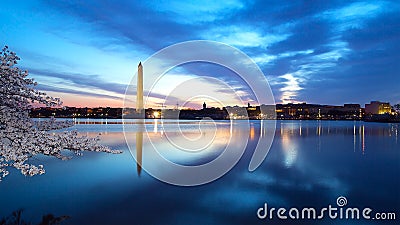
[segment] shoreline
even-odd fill
[[[157,118],[158,119],[152,118],[141,119],[135,118],[125,118],[127,119],[119,118],[99,118],[81,117],[77,118],[61,117],[54,117],[57,119],[75,120],[77,119],[82,120],[100,120],[102,121],[74,121],[74,123],[78,125],[93,124],[95,125],[98,124],[152,124],[152,122],[145,122],[143,123],[126,121],[122,122],[122,120],[143,120],[149,121],[160,120],[165,120],[167,121],[162,123],[166,124],[173,124],[175,123],[170,121],[198,121],[204,118],[200,118],[192,119],[194,118],[182,119],[171,119],[165,118],[161,119]],[[270,121],[358,121],[370,123],[400,123],[400,120],[393,120],[395,121],[387,120],[374,120],[366,119],[362,120],[340,119],[232,119],[239,121],[247,121],[245,120],[254,121],[259,121],[263,120]],[[49,119],[52,117],[34,117],[30,119]],[[230,121],[230,119],[210,119],[217,121]],[[101,120],[121,120],[121,121],[104,121]],[[180,122],[183,124],[191,122]]]

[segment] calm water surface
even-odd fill
[[[180,187],[162,183],[146,173],[146,168],[157,168],[157,162],[152,159],[152,155],[145,152],[152,145],[144,135],[140,159],[144,168],[139,167],[132,155],[138,156],[133,145],[131,153],[124,139],[122,124],[93,124],[77,125],[73,127],[83,134],[94,136],[101,132],[102,143],[114,149],[124,150],[123,154],[115,155],[110,154],[85,152],[83,156],[66,161],[40,156],[31,159],[32,163],[45,165],[46,174],[29,178],[25,177],[14,170],[0,185],[0,217],[8,215],[16,209],[23,208],[25,220],[37,221],[43,214],[68,215],[72,217],[63,224],[295,224],[399,224],[399,218],[395,221],[353,220],[333,220],[327,219],[320,221],[294,220],[259,220],[255,212],[266,203],[271,207],[310,207],[321,208],[330,205],[336,206],[336,199],[340,196],[346,196],[349,206],[363,208],[368,206],[376,212],[395,212],[400,218],[400,124],[352,122],[354,121],[277,121],[274,141],[269,153],[259,168],[252,173],[247,170],[254,148],[264,129],[270,125],[270,121],[250,121],[250,126],[238,121],[233,125],[228,121],[217,121],[217,132],[213,130],[214,126],[204,125],[201,134],[196,121],[184,121],[178,130],[173,122],[164,124],[168,129],[163,130],[160,123],[150,120],[144,125],[154,145],[165,158],[181,165],[200,165],[211,161],[219,156],[228,142],[241,142],[248,138],[246,150],[239,162],[232,170],[221,178],[209,184],[193,187]],[[212,144],[205,149],[194,153],[176,149],[170,142],[178,143],[182,138],[181,131],[188,139],[215,137]],[[135,125],[130,125],[125,134],[134,140],[140,132]]]

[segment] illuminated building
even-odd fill
[[[391,112],[391,107],[389,103],[376,101],[371,101],[370,104],[365,104],[365,113],[368,114],[390,114]]]

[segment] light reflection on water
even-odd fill
[[[125,150],[122,155],[110,155],[102,153],[84,153],[84,157],[78,157],[66,162],[40,157],[32,159],[33,163],[45,163],[46,174],[38,177],[26,178],[14,172],[0,184],[0,215],[6,215],[13,210],[24,207],[26,215],[33,218],[46,213],[73,216],[66,224],[135,224],[247,224],[284,223],[285,221],[259,221],[256,217],[255,211],[266,201],[271,207],[290,206],[324,206],[335,203],[336,198],[341,195],[346,196],[352,206],[367,206],[384,211],[398,211],[400,204],[399,184],[400,166],[400,147],[398,142],[399,124],[373,123],[346,121],[278,121],[273,145],[263,164],[253,173],[246,171],[257,140],[267,134],[270,124],[266,121],[250,121],[249,133],[243,132],[245,124],[238,121],[216,121],[217,129],[213,143],[200,151],[190,152],[178,149],[167,140],[175,140],[179,146],[181,131],[191,138],[208,142],[212,127],[203,126],[202,134],[196,121],[183,121],[179,130],[174,129],[175,123],[148,120],[143,126],[130,126],[126,133],[136,139],[133,155],[138,161],[134,160],[128,149],[123,136],[121,124],[103,124],[74,126],[82,133],[95,137],[100,131],[103,143],[115,149]],[[162,183],[149,176],[145,171],[146,167],[157,167],[157,163],[146,150],[153,144],[165,158],[179,164],[188,165],[199,165],[211,161],[220,155],[228,141],[239,142],[245,138],[249,139],[245,154],[233,170],[220,179],[210,184],[190,188],[178,187]],[[338,224],[350,224],[357,221],[333,221]],[[326,223],[330,225],[331,221],[318,221],[318,224]],[[307,220],[298,223],[310,224]],[[362,221],[365,225],[370,221]],[[285,222],[290,225],[293,221]]]

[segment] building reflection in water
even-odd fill
[[[323,128],[322,127],[321,120],[318,120],[317,134],[318,136],[318,146],[317,144],[318,151],[321,151],[321,136]]]
[[[299,135],[302,136],[302,124],[300,120],[299,133]]]
[[[249,137],[250,135],[250,140],[254,140],[255,136],[255,128],[253,124],[251,124],[250,128],[250,132]]]
[[[362,142],[361,140],[362,146],[362,152],[364,155],[365,151],[365,128],[363,124],[362,127],[362,134],[361,138]]]
[[[151,129],[153,131],[148,134],[155,140],[154,144],[163,148],[171,150],[163,153],[163,157],[167,158],[171,161],[185,165],[203,163],[211,161],[217,157],[224,148],[223,147],[231,140],[236,141],[230,137],[247,135],[251,141],[258,140],[260,144],[256,146],[264,147],[268,146],[267,140],[270,135],[276,134],[276,138],[280,138],[282,145],[282,151],[284,158],[283,164],[288,168],[293,166],[299,158],[299,149],[298,142],[300,137],[304,138],[310,136],[316,141],[316,148],[319,152],[326,147],[323,143],[338,135],[344,135],[348,137],[348,145],[353,141],[353,151],[365,154],[367,149],[366,140],[368,135],[389,136],[397,145],[398,139],[398,125],[396,124],[385,127],[373,127],[358,121],[345,126],[333,124],[328,124],[324,121],[308,122],[294,121],[296,122],[279,122],[277,133],[270,133],[272,124],[268,121],[260,121],[259,127],[255,123],[250,125],[249,129],[245,132],[234,126],[238,125],[232,120],[224,126],[219,128],[212,142],[213,145],[196,154],[179,151],[175,151],[176,146],[167,144],[162,137],[166,134],[163,130],[162,121],[158,120],[154,120]],[[136,124],[136,151],[135,155],[137,163],[137,175],[141,175],[143,161],[143,147],[145,127],[144,121]],[[190,136],[197,134],[197,126],[187,122],[186,127],[185,134]],[[172,132],[169,138],[174,141],[179,145],[182,141],[182,133]],[[212,135],[205,131],[202,144],[207,144],[210,139]],[[242,132],[239,134],[237,129]]]
[[[158,132],[158,119],[154,119],[154,125],[153,132],[156,133]]]
[[[388,128],[380,128],[370,127],[362,122],[357,121],[351,126],[346,128],[342,128],[339,126],[334,126],[324,121],[316,121],[316,124],[309,124],[302,122],[296,122],[292,123],[284,122],[280,122],[280,131],[278,131],[282,140],[285,156],[287,158],[287,162],[291,162],[289,155],[295,159],[295,153],[297,154],[293,138],[304,136],[315,135],[316,137],[316,148],[318,152],[324,149],[324,142],[327,136],[337,135],[341,134],[350,135],[353,145],[353,152],[359,151],[361,154],[365,154],[367,150],[367,135],[374,135],[393,137],[393,141],[397,144],[398,140],[398,126],[393,125]]]
[[[295,142],[292,138],[295,134],[295,131],[296,127],[294,127],[294,124],[287,124],[281,123],[280,130],[281,128],[281,138],[282,142],[283,152],[285,159],[284,164],[285,162],[285,167],[289,168],[293,166],[296,161],[298,153],[298,151],[297,146]]]
[[[234,134],[233,133],[233,121],[231,118],[230,123],[230,135]]]
[[[356,152],[356,124],[354,121],[353,130],[353,151]]]
[[[359,142],[359,149],[361,150],[362,154],[365,154],[366,145],[365,144],[365,126],[360,124],[358,128]],[[356,144],[356,140],[355,136],[354,137],[354,147]],[[354,134],[355,135],[355,134],[356,133],[354,129]]]

